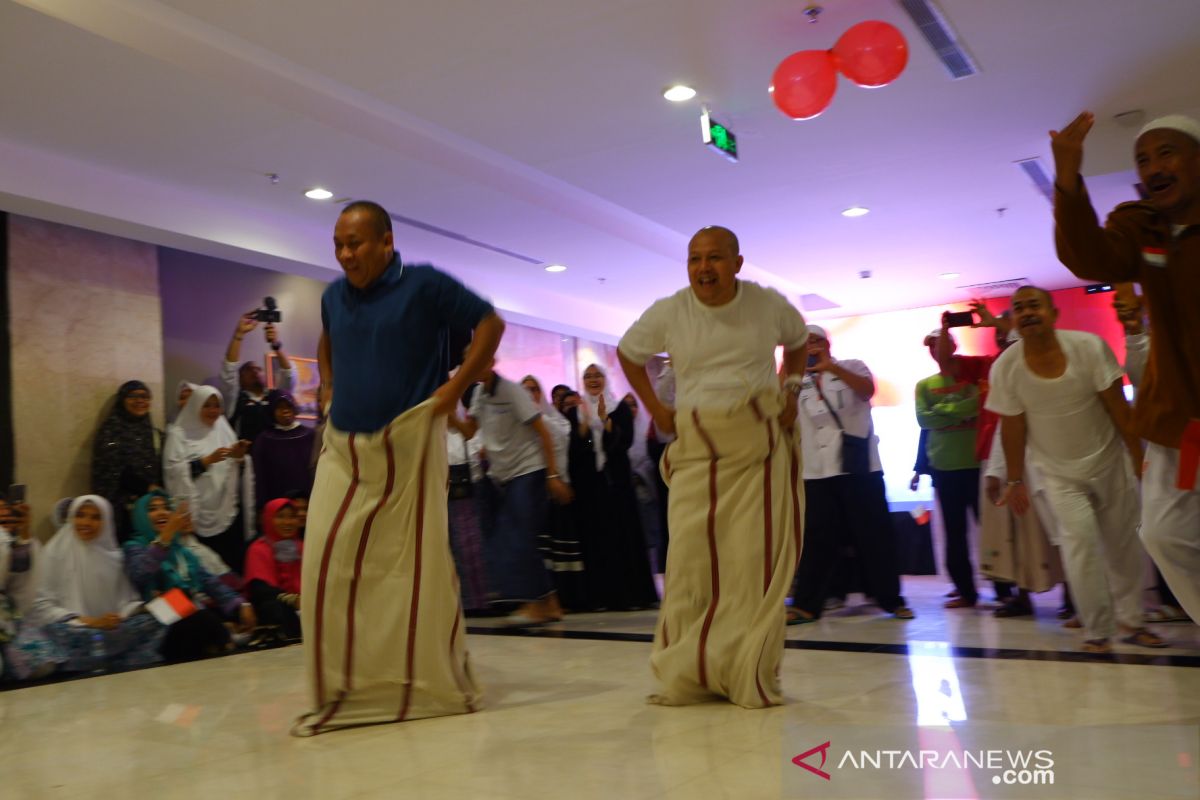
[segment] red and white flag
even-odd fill
[[[174,588],[145,604],[146,610],[150,613],[161,623],[165,625],[171,625],[195,613],[196,607],[182,590]]]
[[[1143,259],[1147,265],[1158,267],[1167,267],[1167,253],[1164,248],[1146,247],[1143,250]]]

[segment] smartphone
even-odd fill
[[[818,360],[818,356],[815,354],[809,354],[807,358],[807,367],[812,368],[816,364]]]
[[[975,324],[974,313],[969,310],[964,312],[946,312],[947,327],[967,327]]]
[[[7,496],[9,504],[13,506],[23,504],[26,500],[26,485],[22,484],[12,484],[9,488]]]

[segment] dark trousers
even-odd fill
[[[844,475],[816,480],[805,480],[805,531],[802,555],[796,578],[794,606],[816,617],[821,615],[846,544],[852,545],[857,555],[866,592],[873,597],[881,609],[891,612],[905,605],[900,589],[893,528],[887,503],[882,471],[865,475]]]
[[[252,603],[259,626],[268,626],[278,628],[286,638],[297,639],[301,637],[301,629],[299,617],[295,609],[278,599],[283,590],[256,578],[247,585],[247,593]]]
[[[198,536],[199,540],[215,552],[229,567],[232,572],[241,575],[244,571],[245,554],[247,546],[245,536],[243,512],[239,512],[229,527],[224,532],[211,536]]]
[[[538,546],[538,539],[546,524],[547,514],[546,470],[542,469],[514,478],[502,486],[489,478],[477,485],[481,490],[482,526],[490,602],[526,602],[538,600],[553,592],[553,586]]]
[[[970,559],[968,539],[968,509],[979,522],[979,492],[980,472],[978,468],[945,471],[932,469],[932,478],[945,529],[945,550],[944,565],[961,599],[974,604],[979,598],[974,581],[974,572]]]
[[[669,540],[668,516],[669,496],[669,488],[663,479],[660,471],[662,457],[668,445],[659,442],[654,438],[650,438],[647,443],[647,453],[654,462],[653,479],[659,501],[658,506],[660,533],[660,542],[656,554],[656,572],[660,574],[665,573]]]
[[[191,661],[213,656],[226,652],[231,641],[230,636],[219,614],[209,609],[200,609],[191,615],[173,624],[168,628],[161,648],[161,652],[165,660],[172,663]]]

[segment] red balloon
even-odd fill
[[[837,70],[830,52],[821,50],[808,50],[794,53],[783,60],[774,72],[770,89],[774,103],[785,115],[798,120],[812,119],[822,113],[830,104],[837,88]]]
[[[899,30],[892,25],[881,21],[865,21],[850,28],[839,38],[832,51],[838,68],[849,79],[859,86],[873,88],[884,86],[895,80],[906,67],[908,56],[907,43]]]

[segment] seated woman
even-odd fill
[[[252,466],[245,457],[251,443],[239,440],[224,415],[221,396],[214,387],[203,385],[196,387],[167,438],[164,448],[165,488],[172,497],[187,501],[197,535],[237,573],[242,569],[246,545],[254,533],[254,479]]]
[[[125,669],[149,665],[160,661],[159,649],[166,629],[143,609],[141,600],[125,575],[122,552],[116,540],[112,508],[106,499],[92,494],[76,498],[68,509],[68,520],[43,549],[34,574],[35,596],[30,617],[17,639],[17,649],[21,650],[24,640],[42,633],[53,645],[53,659],[62,672],[76,672]]]
[[[298,611],[300,602],[303,542],[300,536],[300,519],[292,502],[285,497],[270,501],[264,509],[262,523],[264,534],[252,543],[248,551],[245,581],[245,593],[252,603],[261,627],[268,628],[275,637],[287,641],[299,640],[301,633]]]
[[[162,485],[162,460],[156,443],[157,433],[152,423],[150,413],[152,396],[149,388],[142,381],[132,380],[119,387],[111,412],[98,431],[94,440],[92,467],[92,492],[109,500],[115,515],[118,541],[123,543],[131,536],[132,528],[129,518],[129,508],[136,499],[149,490]]]
[[[234,646],[224,621],[238,622],[247,633],[256,626],[252,608],[243,602],[241,596],[203,566],[202,561],[186,543],[187,511],[173,509],[170,498],[160,491],[145,495],[135,503],[132,516],[136,535],[125,546],[127,573],[143,598],[149,600],[171,589],[180,589],[197,607],[197,611],[170,626],[162,643],[162,655],[169,662],[191,661],[232,650]]]
[[[49,674],[58,666],[52,655],[56,652],[48,639],[34,628],[37,635],[22,638],[23,650],[17,648],[15,642],[32,607],[33,593],[33,567],[39,557],[40,543],[31,534],[29,506],[22,504],[10,505],[5,498],[0,498],[0,673],[4,678],[37,679]],[[55,527],[61,527],[65,522],[65,517]]]
[[[311,491],[314,474],[311,458],[314,446],[315,432],[296,420],[296,402],[289,393],[271,389],[267,398],[274,425],[262,431],[255,439],[251,451],[255,472],[255,489],[260,509],[270,500],[285,497],[291,492],[298,491],[307,494]]]

